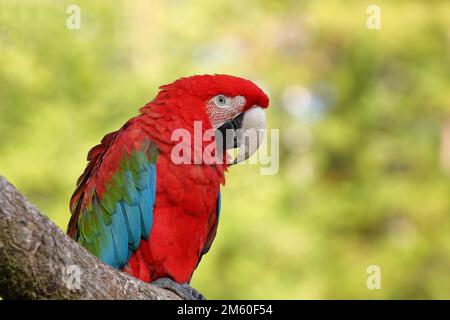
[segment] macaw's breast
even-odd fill
[[[124,271],[146,282],[153,281],[162,277],[169,277],[179,283],[189,282],[202,254],[209,249],[211,237],[215,235],[216,221],[218,217],[218,200],[220,185],[223,180],[223,169],[209,165],[190,165],[186,164],[176,165],[171,162],[170,157],[167,153],[161,153],[156,163],[157,182],[156,197],[153,213],[153,225],[148,240],[142,239],[138,248],[132,255],[130,260]]]

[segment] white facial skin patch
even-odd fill
[[[246,103],[246,99],[242,96],[230,97],[223,95],[217,95],[209,100],[206,105],[206,109],[211,121],[213,127],[217,128],[225,122],[231,120],[240,113],[241,113]]]

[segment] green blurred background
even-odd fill
[[[450,298],[450,1],[375,1],[381,9],[381,30],[369,30],[366,26],[368,1],[182,1],[22,1],[0,0],[0,174],[5,176],[58,225],[65,230],[69,217],[68,202],[78,177],[84,169],[87,151],[107,133],[118,128],[157,93],[158,86],[187,75],[209,73],[228,73],[253,79],[268,92],[271,102],[268,118],[270,128],[280,128],[280,170],[276,175],[262,176],[257,165],[244,165],[231,169],[222,192],[223,206],[219,231],[212,249],[194,275],[192,285],[209,298],[321,298]],[[66,29],[67,8],[72,3],[81,8],[81,30]],[[378,265],[381,270],[381,290],[369,290],[366,285],[368,265]]]

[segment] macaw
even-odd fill
[[[256,144],[243,143],[245,134],[237,132],[253,129],[261,131],[265,128],[265,110],[269,104],[269,97],[251,81],[230,75],[198,75],[179,79],[171,84],[161,86],[159,92],[153,100],[140,109],[140,114],[127,122],[117,131],[107,134],[98,145],[90,150],[87,157],[88,165],[79,179],[70,203],[71,217],[68,226],[68,235],[105,263],[146,282],[152,282],[172,290],[187,298],[199,298],[199,294],[194,295],[188,284],[203,255],[209,251],[216,234],[221,206],[220,185],[225,183],[224,173],[230,165],[245,160],[254,153],[261,143],[259,138]],[[200,148],[174,137],[176,130],[196,136],[195,130],[200,127],[202,135],[212,130],[214,134],[210,138],[200,142]],[[198,161],[199,154],[203,155],[213,141],[216,148],[202,161]],[[237,158],[232,163],[226,149],[239,148]]]

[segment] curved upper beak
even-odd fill
[[[255,106],[250,109],[241,113],[233,119],[224,123],[216,129],[216,142],[218,149],[223,151],[231,149],[238,148],[238,154],[231,164],[236,164],[245,161],[257,151],[265,135],[266,123],[265,113],[260,106]]]

